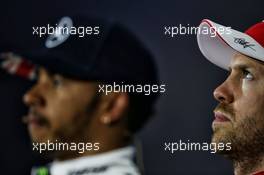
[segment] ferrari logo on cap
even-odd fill
[[[56,27],[56,28],[53,34],[49,35],[45,43],[45,46],[48,48],[53,48],[61,44],[66,41],[69,37],[70,36],[70,32],[71,28],[73,25],[72,19],[69,17],[63,17],[60,21]]]

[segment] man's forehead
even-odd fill
[[[44,78],[52,79],[56,77],[58,78],[62,78],[63,80],[67,80],[68,83],[73,83],[90,84],[96,84],[96,83],[91,81],[78,79],[69,77],[56,72],[53,72],[43,67],[39,67],[38,69],[37,67],[37,79]]]
[[[37,78],[40,78],[42,76],[46,76],[51,77],[56,75],[57,76],[64,77],[62,78],[68,79],[68,78],[58,73],[54,72],[51,71],[43,67],[39,67],[35,70],[37,70]]]
[[[242,54],[237,52],[232,58],[230,62],[229,68],[244,67],[259,68],[263,68],[264,70],[264,62],[260,61],[248,56]]]

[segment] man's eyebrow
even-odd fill
[[[48,70],[46,70],[47,73],[49,77],[54,77],[55,75],[59,75],[58,74],[52,71]]]
[[[238,70],[243,70],[251,68],[252,68],[254,67],[250,64],[238,63],[240,64],[236,64],[232,66],[229,66],[228,68],[230,72],[232,69],[238,69],[236,70],[240,69]]]

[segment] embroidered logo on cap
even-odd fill
[[[69,37],[70,36],[70,32],[71,28],[73,25],[72,19],[69,17],[63,17],[59,22],[56,28],[54,33],[48,36],[47,41],[46,39],[45,46],[48,48],[53,48],[61,44],[66,41]]]
[[[253,47],[256,45],[254,44],[250,44],[250,42],[246,41],[245,38],[238,38],[234,37],[234,43],[235,43],[239,44],[243,46],[243,48],[249,48],[255,51],[256,51]]]

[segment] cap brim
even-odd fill
[[[264,48],[256,41],[253,38],[246,34],[227,27],[222,25],[218,24],[206,19],[201,22],[197,35],[197,39],[199,47],[203,55],[210,61],[216,65],[224,69],[228,70],[231,59],[236,52],[238,52],[261,61],[264,61]]]
[[[19,56],[16,51],[11,51],[13,52],[6,52],[0,53],[0,68],[7,72],[7,73],[17,75],[23,78],[25,78],[31,80],[36,80],[37,76],[37,70],[40,66],[46,69],[50,72],[57,73],[66,76],[70,78],[79,79],[86,79],[93,80],[93,77],[90,77],[90,74],[86,73],[90,70],[90,66],[84,67],[86,66],[77,65],[69,61],[60,59],[59,57],[55,57],[51,55],[45,54],[42,55],[40,51],[36,52],[28,53],[19,52]],[[38,53],[36,54],[33,53]]]
[[[90,65],[83,65],[76,63],[69,59],[63,59],[60,57],[53,54],[49,54],[48,52],[44,52],[40,50],[38,51],[28,53],[18,52],[21,54],[18,54],[24,58],[25,58],[34,64],[39,67],[43,67],[51,72],[60,74],[70,78],[81,79],[92,79],[88,73],[90,69]]]

